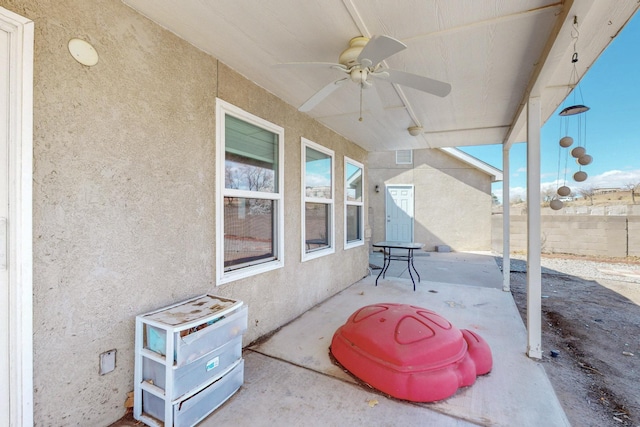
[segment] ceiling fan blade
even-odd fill
[[[405,44],[391,37],[383,35],[375,36],[369,40],[358,57],[358,62],[364,67],[374,66],[391,56],[407,48]]]
[[[328,68],[336,69],[347,72],[347,67],[341,64],[336,63],[322,62],[290,62],[286,63],[279,63],[272,66],[275,68]]]
[[[342,84],[348,80],[348,78],[343,78],[330,83],[321,89],[312,96],[297,109],[302,112],[307,112],[311,110],[334,91],[339,88]]]
[[[422,76],[397,70],[390,69],[386,69],[378,75],[374,77],[382,78],[394,83],[420,90],[441,97],[447,96],[451,90],[451,84]],[[383,74],[388,73],[388,78]]]

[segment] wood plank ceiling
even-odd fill
[[[396,0],[277,0],[261,1],[216,0],[122,0],[129,6],[213,56],[297,108],[317,91],[342,75],[337,70],[308,68],[275,68],[274,64],[296,61],[338,62],[338,56],[355,36],[388,35],[406,43],[407,49],[386,59],[385,66],[451,83],[451,93],[443,98],[379,80],[374,83],[383,104],[384,115],[374,115],[365,101],[360,122],[360,90],[357,84],[348,81],[307,114],[370,151],[464,146],[521,142],[525,140],[526,118],[524,107],[530,93],[541,97],[543,118],[548,118],[568,93],[574,47],[579,51],[578,73],[581,77],[640,6],[636,0],[581,0],[577,1],[525,0]],[[412,126],[424,128],[419,136],[411,136],[406,129]]]

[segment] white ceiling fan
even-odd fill
[[[419,75],[384,67],[382,63],[385,59],[407,48],[405,44],[389,36],[379,35],[371,38],[363,37],[356,37],[351,39],[349,47],[339,55],[339,63],[315,62],[296,62],[277,64],[276,67],[303,67],[335,69],[348,75],[328,84],[313,95],[298,108],[299,111],[306,112],[311,110],[348,80],[360,85],[360,89],[366,89],[372,86],[372,79],[377,79],[409,87],[442,97],[447,96],[451,90],[450,84]],[[376,92],[374,96],[368,97],[372,104],[372,109],[378,113],[382,112],[382,105]]]

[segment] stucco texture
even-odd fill
[[[0,0],[0,5],[35,22],[34,105],[34,244],[34,417],[36,426],[107,425],[124,415],[126,393],[133,389],[134,320],[136,315],[207,292],[243,300],[249,307],[250,319],[245,344],[278,327],[362,277],[367,269],[367,245],[345,251],[343,247],[343,155],[366,164],[366,152],[259,88],[216,60],[141,16],[117,0],[56,0],[22,1]],[[285,267],[259,276],[215,287],[215,110],[216,96],[285,128]],[[301,263],[300,140],[301,135],[336,151],[336,254]],[[90,42],[101,56],[97,65],[89,68],[74,61],[66,45],[74,36]],[[117,349],[116,370],[101,376],[98,371],[100,352]]]
[[[433,149],[413,150],[413,164],[396,164],[395,152],[369,152],[369,221],[373,231],[371,242],[385,240],[385,185],[414,184],[414,241],[424,243],[424,250],[433,251],[439,245],[446,245],[457,251],[480,250],[491,250],[491,177],[480,170],[456,159],[440,150]],[[375,185],[379,186],[380,192],[375,192]]]

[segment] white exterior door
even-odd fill
[[[392,185],[386,187],[386,241],[394,241],[413,242],[414,197],[414,189],[412,185]]]
[[[32,128],[33,22],[0,7],[0,425],[14,427],[33,425],[32,336],[32,199]]]

